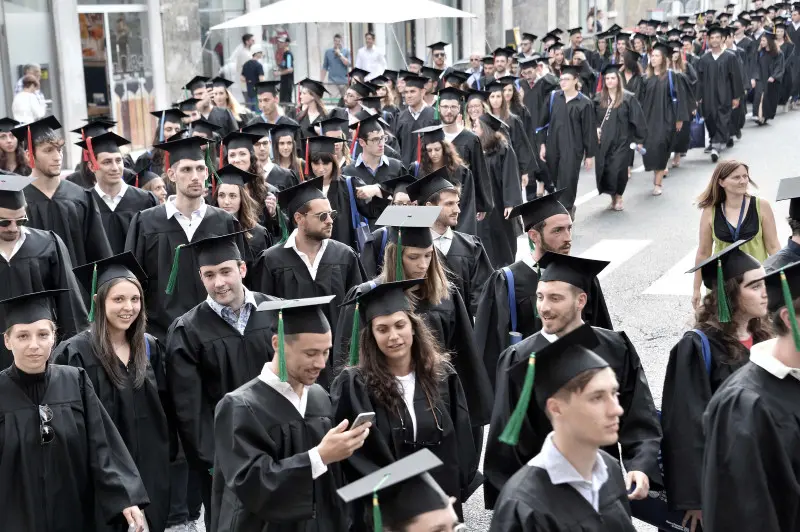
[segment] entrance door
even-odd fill
[[[154,133],[150,112],[154,110],[155,104],[146,6],[125,5],[121,6],[84,6],[89,11],[79,13],[88,115],[91,119],[105,115],[117,121],[116,133],[130,140],[132,151],[145,149],[152,141]]]

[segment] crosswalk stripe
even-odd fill
[[[645,290],[642,294],[653,295],[661,295],[692,296],[694,275],[685,273],[694,266],[698,247],[694,247],[688,254],[683,257],[664,274]]]
[[[603,239],[579,255],[580,257],[589,259],[610,261],[610,264],[598,275],[598,279],[602,280],[624,263],[629,260],[653,242],[650,240],[622,239]]]
[[[579,206],[585,203],[598,196],[599,192],[595,189],[583,195],[575,200],[574,206]]]

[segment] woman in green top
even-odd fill
[[[718,163],[707,187],[697,199],[697,205],[702,211],[700,226],[699,243],[695,264],[700,264],[713,254],[722,250],[739,240],[748,240],[739,249],[762,262],[780,249],[774,215],[768,201],[751,195],[748,191],[750,185],[756,186],[749,176],[749,167],[740,161],[732,160],[723,160]],[[696,309],[701,299],[700,288],[702,280],[699,273],[695,274],[692,305]]]

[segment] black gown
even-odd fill
[[[474,183],[475,211],[487,213],[492,210],[494,205],[491,186],[491,180],[485,156],[479,139],[476,134],[466,129],[462,130],[451,142],[461,157],[463,162],[472,173]]]
[[[226,136],[230,133],[238,130],[238,123],[229,109],[215,106],[210,110],[208,117],[202,117],[209,122],[218,126],[221,128],[218,132],[220,136],[224,138]]]
[[[532,88],[528,82],[520,82],[523,90],[523,102],[530,114],[531,123],[534,129],[534,134],[531,143],[538,165],[538,170],[535,175],[536,181],[543,183],[547,191],[553,193],[555,188],[546,163],[539,158],[541,143],[545,140],[542,136],[535,134],[540,122],[540,115],[545,104],[549,105],[550,93],[559,89],[559,79],[550,73],[536,80]],[[530,178],[527,197],[530,201],[535,198],[536,187]]]
[[[567,103],[563,91],[552,93],[552,110],[550,98],[543,104],[539,124],[543,135],[546,135],[546,150],[545,159],[551,177],[555,183],[557,189],[567,188],[561,195],[559,201],[568,209],[572,209],[576,198],[582,159],[594,157],[597,149],[597,135],[592,100],[581,93]]]
[[[453,238],[447,254],[440,253],[439,257],[442,261],[444,267],[452,274],[450,279],[463,299],[471,322],[474,322],[484,285],[493,272],[490,260],[479,238],[475,236],[453,230]]]
[[[54,298],[58,327],[57,331],[59,339],[66,339],[83,330],[88,324],[87,313],[82,294],[82,290],[72,271],[72,264],[63,241],[53,231],[44,231],[30,228],[22,245],[9,262],[0,257],[0,300],[46,290],[69,289]],[[13,361],[12,353],[6,349],[4,342],[0,342],[0,368],[8,368]]]
[[[451,172],[447,170],[447,180],[459,188],[459,204],[460,214],[455,230],[472,235],[477,234],[477,228],[475,188],[474,177],[469,168],[462,164],[458,166],[456,172]],[[420,167],[416,163],[412,163],[410,170],[412,174],[418,177],[422,177]],[[425,198],[419,201],[424,201]]]
[[[114,255],[122,253],[125,249],[125,243],[132,218],[138,212],[157,206],[158,202],[154,195],[150,192],[129,186],[122,199],[113,212],[92,187],[91,193],[99,209],[101,220]]]
[[[168,386],[171,402],[174,407],[177,427],[187,459],[196,470],[203,471],[213,467],[214,453],[214,414],[217,404],[223,397],[259,375],[265,363],[273,358],[272,335],[278,331],[272,313],[252,309],[243,335],[225,321],[204,301],[177,319],[170,328],[166,340],[166,362]],[[259,293],[253,293],[257,304],[276,299]]]
[[[415,120],[408,109],[405,109],[399,113],[395,122],[395,133],[401,148],[401,161],[407,168],[412,162],[417,160],[417,147],[418,135],[414,131],[425,127],[437,125],[440,122],[434,118],[434,109],[429,106],[425,106],[421,111],[419,117]]]
[[[332,328],[338,321],[340,312],[339,305],[345,301],[345,297],[349,289],[363,282],[365,275],[358,257],[351,247],[330,238],[319,264],[316,277],[312,278],[307,266],[294,249],[286,247],[282,244],[274,246],[261,254],[254,268],[253,285],[258,292],[285,299],[295,299],[333,295],[337,296],[328,305],[321,307]],[[332,382],[333,356],[328,360],[328,366],[320,375],[317,382],[327,390]],[[332,345],[336,345],[335,334]]]
[[[706,438],[706,449],[704,454],[703,505],[704,530],[711,532],[734,530],[757,530],[761,532],[782,532],[800,528],[800,505],[798,499],[800,460],[797,451],[800,440],[800,426],[797,413],[800,402],[800,384],[793,375],[780,379],[750,361],[722,385],[708,405],[703,422]]]
[[[344,176],[350,176],[360,178],[366,185],[379,184],[404,174],[406,170],[400,160],[387,156],[388,164],[380,164],[374,173],[363,163],[356,166],[354,162],[342,168],[341,173]]]
[[[383,404],[370,392],[360,368],[348,367],[338,375],[331,388],[331,400],[334,410],[334,425],[346,419],[352,422],[361,412],[375,412],[376,416],[365,444],[343,463],[343,471],[346,482],[353,482],[423,448],[427,448],[443,461],[443,465],[430,472],[433,477],[446,494],[456,498],[459,503],[465,502],[481,482],[482,476],[478,471],[479,451],[474,448],[472,437],[472,426],[463,388],[457,374],[450,368],[447,378],[438,385],[438,398],[428,398],[421,385],[415,384],[413,401],[416,421],[416,438],[411,416],[405,403],[400,397],[402,412],[396,412]]]
[[[504,120],[509,127],[509,139],[516,155],[519,172],[519,176],[538,170],[538,158],[534,155],[532,146],[524,124],[520,117],[514,114],[509,113],[509,116]]]
[[[628,169],[631,152],[630,143],[643,144],[647,134],[647,128],[641,106],[632,92],[624,91],[621,105],[608,109],[599,103],[600,94],[595,102],[596,122],[602,129],[595,164],[595,174],[598,193],[602,194],[617,195],[624,194],[628,179]],[[608,118],[604,120],[607,114]]]
[[[499,144],[495,152],[485,154],[490,177],[494,208],[488,212],[483,220],[478,222],[478,234],[495,269],[509,264],[515,260],[517,248],[517,219],[504,219],[504,209],[518,205],[523,202],[521,183],[515,152],[509,144]]]
[[[317,136],[318,134],[315,129],[315,127],[319,127],[320,122],[326,119],[326,115],[323,113],[319,113],[317,117],[312,121],[310,119],[308,115],[304,113],[302,117],[298,120],[297,120],[301,128],[300,133],[304,138],[309,137]]]
[[[120,435],[138,470],[151,503],[147,508],[145,514],[151,532],[164,532],[169,511],[170,480],[169,475],[169,439],[166,413],[162,405],[161,396],[166,393],[164,370],[164,360],[161,350],[153,337],[148,338],[150,354],[146,378],[141,388],[133,389],[133,381],[130,375],[125,388],[116,388],[92,348],[92,336],[90,331],[85,331],[58,345],[52,354],[53,363],[83,368],[93,385],[97,396]],[[115,529],[98,527],[97,531]],[[125,368],[120,360],[120,367]]]
[[[51,230],[61,237],[68,251],[73,267],[77,267],[112,256],[111,248],[103,226],[97,205],[91,192],[69,181],[61,181],[52,197],[48,197],[33,185],[28,185],[24,190],[27,205],[26,209],[30,227],[45,230]]]
[[[495,383],[498,357],[510,346],[511,314],[509,305],[507,280],[504,271],[500,269],[494,271],[486,282],[480,296],[475,319],[475,338],[477,351],[483,354],[485,364],[491,381]],[[517,330],[524,339],[541,330],[542,323],[536,311],[536,292],[539,276],[537,271],[524,261],[517,261],[508,266],[514,276],[517,322]],[[613,330],[611,319],[598,279],[594,278],[582,316],[585,322],[595,327]]]
[[[644,97],[640,105],[644,111],[648,134],[645,143],[646,154],[642,158],[646,171],[658,171],[666,169],[676,131],[676,125],[678,121],[683,122],[682,127],[690,127],[689,120],[694,104],[687,89],[688,84],[684,75],[670,70],[670,74],[659,76],[652,76],[645,79],[644,84]],[[673,81],[671,91],[669,81],[670,75]],[[673,98],[677,99],[676,103]]]
[[[769,54],[762,50],[757,50],[751,64],[751,80],[756,80],[756,85],[753,91],[753,110],[752,114],[756,117],[763,116],[764,119],[773,119],[776,113],[780,94],[780,82],[785,72],[785,60],[783,55],[780,51],[774,55]],[[773,78],[774,82],[769,82],[769,78]]]
[[[733,118],[732,100],[741,98],[743,91],[741,80],[740,66],[735,53],[724,50],[715,60],[711,52],[707,53],[701,57],[697,63],[697,87],[695,99],[702,102],[700,112],[704,119],[711,143],[715,145],[725,145],[732,136],[733,128],[732,122]]]
[[[797,74],[795,51],[795,44],[786,41],[779,47],[784,56],[785,65],[784,74],[780,84],[780,93],[778,101],[779,106],[787,103],[792,95],[794,80]]]
[[[89,377],[83,369],[50,364],[42,378],[43,383],[32,385],[29,381],[40,376],[23,374],[13,366],[0,373],[0,457],[0,510],[4,530],[32,532],[84,532],[96,530],[98,525],[108,524],[121,532],[128,529],[121,511],[132,506],[144,507],[150,502],[134,462],[112,420],[95,393]],[[39,411],[37,404],[48,405],[54,413],[50,424],[56,438],[48,444],[41,444]]]
[[[327,393],[318,384],[304,389],[308,397],[304,416],[282,395],[260,379],[254,379],[227,395],[219,403],[215,419],[215,462],[213,483],[210,532],[327,532],[348,530],[346,508],[335,491],[343,485],[339,463],[328,464],[326,472],[314,481],[308,451],[318,445],[332,426],[333,410]]]
[[[676,131],[670,149],[674,153],[684,155],[688,152],[691,140],[691,121],[686,127],[682,127],[680,131]],[[687,93],[693,102],[697,101],[699,88],[697,82],[697,72],[691,63],[687,62],[683,73],[686,79]],[[733,110],[731,116],[731,133],[733,134],[735,130],[734,125],[737,110]]]
[[[667,365],[663,389],[661,422],[663,431],[662,456],[667,497],[671,508],[677,510],[701,510],[701,490],[703,459],[705,440],[703,432],[703,414],[712,396],[725,380],[746,363],[747,358],[738,363],[728,362],[727,348],[721,342],[718,329],[707,328],[703,330],[707,335],[711,352],[711,375],[707,372],[704,362],[700,337],[692,331],[686,332],[680,341],[672,348]]]
[[[619,464],[613,457],[601,451],[602,456],[608,469],[609,478],[599,491],[599,504],[600,512],[596,512],[590,503],[569,484],[552,484],[548,472],[538,467],[525,465],[511,477],[500,495],[491,523],[489,532],[636,532],[631,520],[631,511],[624,482]]]
[[[136,214],[131,222],[125,249],[132,252],[148,277],[145,300],[148,311],[148,331],[163,344],[168,329],[174,320],[205,299],[208,295],[200,279],[196,253],[182,249],[179,260],[178,281],[171,295],[165,294],[177,246],[189,243],[184,231],[175,217],[167,219],[165,205],[161,205]],[[205,215],[193,235],[192,242],[214,236],[229,234],[239,230],[238,221],[226,211],[209,205]],[[247,256],[243,241],[239,238],[239,245],[243,256]]]
[[[284,168],[276,164],[273,164],[271,169],[266,178],[268,184],[272,185],[279,190],[283,190],[299,184],[297,176],[290,170]]]
[[[661,439],[661,430],[657,413],[640,358],[624,332],[615,332],[593,327],[600,343],[593,351],[606,360],[614,371],[619,384],[619,403],[625,411],[620,418],[619,443],[603,449],[616,459],[621,457],[627,471],[641,471],[648,476],[651,487],[662,485],[662,477],[657,460]],[[523,340],[502,353],[498,362],[494,405],[485,454],[484,471],[485,477],[484,494],[487,508],[492,508],[500,491],[514,473],[540,452],[546,437],[552,430],[552,426],[542,410],[532,401],[522,425],[519,442],[516,446],[507,445],[498,439],[509,420],[511,414],[519,399],[522,384],[510,379],[507,372],[514,365],[528,358],[531,353],[549,345],[549,341],[539,332]]]
[[[780,250],[775,254],[771,256],[764,261],[763,265],[767,272],[775,271],[792,263],[800,261],[800,249],[790,241],[788,245]]]
[[[338,211],[338,217],[334,220],[331,238],[348,246],[358,251],[356,234],[351,217],[351,207],[349,190],[344,176],[331,181],[326,196],[333,210]],[[373,198],[369,202],[355,197],[355,203],[359,214],[370,220],[377,220],[386,204]],[[366,184],[357,177],[351,177],[351,182],[354,190]]]

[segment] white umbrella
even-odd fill
[[[326,0],[282,0],[212,27],[211,30],[216,30],[263,25],[328,22],[333,23],[394,23],[408,20],[434,18],[474,18],[476,15],[429,0],[348,0],[341,2]]]

